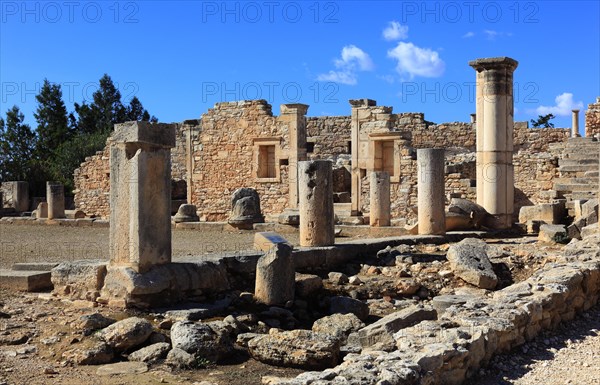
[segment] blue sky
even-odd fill
[[[557,127],[570,127],[571,108],[581,108],[581,127],[583,123],[583,110],[600,95],[600,1],[401,1],[140,1],[2,1],[0,5],[0,110],[3,114],[15,104],[21,107],[28,123],[34,125],[35,96],[44,78],[62,85],[65,102],[71,112],[74,103],[90,98],[103,74],[108,73],[118,85],[125,102],[136,94],[148,110],[164,122],[196,118],[219,101],[261,98],[269,100],[276,115],[281,103],[304,103],[310,105],[308,115],[349,115],[348,99],[372,98],[382,105],[393,106],[395,112],[424,112],[426,119],[434,122],[467,121],[475,109],[474,91],[475,71],[466,63],[480,57],[509,56],[520,62],[515,74],[515,120],[526,120],[551,112],[558,116],[554,121]]]

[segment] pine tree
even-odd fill
[[[41,158],[48,158],[59,145],[70,138],[72,134],[72,130],[69,125],[67,110],[62,99],[62,93],[60,85],[51,83],[45,79],[39,94],[35,97],[38,102],[38,106],[34,115],[38,125],[37,129],[38,139],[36,146],[37,155]]]
[[[35,135],[30,126],[24,123],[24,115],[16,105],[6,112],[6,121],[0,119],[0,179],[3,181],[27,181],[29,180],[35,141]]]
[[[126,108],[126,121],[144,121],[157,122],[158,120],[155,116],[150,116],[149,112],[145,109],[139,99],[135,95]]]
[[[115,86],[111,78],[105,73],[99,82],[100,88],[93,95],[93,104],[91,107],[97,120],[96,125],[97,130],[101,132],[111,132],[115,123],[120,123],[126,121],[126,110],[121,101],[121,95],[119,91]]]

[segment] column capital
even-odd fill
[[[306,115],[307,111],[308,111],[309,105],[297,103],[293,103],[295,104],[281,104],[280,107],[281,114],[293,114]]]
[[[469,62],[468,64],[478,72],[489,70],[508,69],[512,71],[516,69],[518,65],[517,61],[509,57],[495,57],[491,58],[480,58]]]

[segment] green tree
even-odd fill
[[[135,95],[126,108],[126,121],[145,121],[156,122],[159,120],[154,116],[150,116],[149,112],[145,109],[139,99]]]
[[[530,121],[533,127],[538,128],[554,128],[554,124],[550,122],[550,120],[555,118],[555,117],[552,113],[545,115],[538,115],[538,119],[537,120],[531,119]]]
[[[6,120],[0,119],[0,179],[3,181],[29,181],[34,147],[36,137],[30,126],[24,123],[24,115],[17,106],[14,106],[6,112]]]
[[[61,88],[59,84],[52,84],[45,78],[44,82],[39,94],[36,97],[38,105],[34,116],[38,124],[37,129],[38,139],[36,145],[37,156],[41,159],[51,159],[51,155],[59,145],[70,138],[72,134],[72,130],[69,125],[67,110],[63,101]]]

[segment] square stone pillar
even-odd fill
[[[307,136],[306,127],[306,114],[309,106],[304,104],[283,104],[280,106],[281,114],[279,119],[288,124],[289,145],[288,162],[288,171],[289,186],[288,209],[297,209],[299,200],[298,189],[298,162],[307,160],[306,140]]]
[[[519,62],[507,57],[496,58],[483,58],[472,61],[468,64],[477,71],[476,80],[476,161],[477,183],[477,203],[482,206],[492,215],[493,219],[487,225],[492,228],[503,229],[511,227],[514,201],[514,172],[512,160],[513,150],[513,116],[514,112],[513,91],[513,73]]]
[[[4,182],[3,185],[8,191],[8,197],[6,198],[8,202],[12,202],[12,207],[18,212],[24,212],[29,210],[29,187],[28,182],[22,181],[11,181],[9,182]]]
[[[115,131],[112,137],[110,153],[110,265],[129,267],[139,273],[148,272],[153,266],[171,262],[171,171],[170,148],[175,147],[175,125],[144,122],[129,122],[115,125]]]
[[[47,182],[46,186],[47,214],[47,218],[50,219],[65,218],[65,203],[64,186],[57,182]]]
[[[300,241],[300,246],[306,247],[309,246],[329,246],[335,244],[335,235],[332,178],[332,162],[327,160],[317,160],[299,162],[298,174],[299,176],[299,191],[300,197],[299,201],[300,221],[299,235]]]
[[[351,111],[351,212],[353,216],[359,215],[361,204],[361,181],[360,168],[366,168],[367,160],[361,145],[361,124],[370,114],[369,107],[376,106],[376,101],[369,99],[348,100],[352,108]]]

